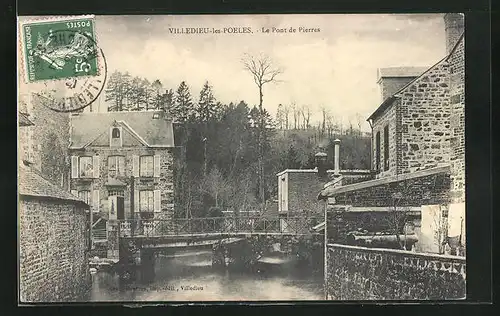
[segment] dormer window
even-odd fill
[[[110,146],[115,147],[121,147],[122,145],[122,132],[121,127],[112,127],[111,129]]]
[[[159,119],[160,118],[160,114],[158,113],[154,113],[153,115],[153,119]]]
[[[120,138],[120,129],[118,128],[113,128],[112,133],[112,137],[113,139]]]

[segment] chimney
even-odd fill
[[[448,54],[450,53],[453,48],[464,31],[464,18],[463,14],[459,13],[446,13],[444,16],[445,27],[446,41],[446,50]]]
[[[335,139],[334,142],[334,175],[340,175],[340,161],[339,157],[340,147],[340,142],[342,142],[338,139]]]
[[[378,68],[378,82],[380,89],[382,98],[382,102],[388,98],[392,96],[409,83],[416,78],[426,71],[429,67],[388,67],[384,68]]]
[[[315,158],[318,172],[318,176],[322,179],[327,179],[327,167],[326,169],[327,154],[321,150],[323,149],[321,147],[319,152],[315,154]]]

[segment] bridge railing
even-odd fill
[[[244,217],[219,217],[178,219],[129,219],[120,221],[120,233],[122,237],[145,236],[155,236],[207,234],[242,233],[297,234],[304,234],[309,233],[310,229],[314,226],[316,218],[304,217],[273,218],[258,216],[248,216]]]

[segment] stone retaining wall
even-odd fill
[[[424,204],[445,204],[449,203],[450,178],[449,172],[449,168],[443,167],[434,169],[429,169],[407,175],[396,176],[384,179],[373,180],[333,189],[329,196],[335,196],[335,204],[340,204],[363,207],[380,207],[393,206],[394,194],[401,193],[401,198],[398,203],[398,207],[415,206],[420,206]]]
[[[329,300],[446,300],[465,299],[466,293],[466,259],[461,257],[412,253],[408,251],[368,248],[335,244],[328,244],[327,249],[327,292]]]
[[[52,302],[85,301],[89,298],[91,281],[88,265],[89,246],[88,223],[84,209],[68,201],[64,202],[44,199],[21,198],[19,208],[20,280],[20,302]]]

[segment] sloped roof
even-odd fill
[[[382,102],[382,104],[368,117],[367,121],[368,121],[376,117],[391,105],[397,96],[411,85],[421,77],[437,66],[440,65],[443,61],[447,61],[454,52],[459,45],[464,39],[465,32],[463,32],[449,53],[443,58],[435,64],[422,72],[422,73],[400,89],[391,96]]]
[[[108,186],[126,186],[127,184],[115,178],[109,178],[105,185]]]
[[[426,71],[429,67],[388,67],[384,68],[379,68],[378,71],[378,77],[380,81],[380,78],[393,77],[417,77],[419,76]]]
[[[18,177],[18,193],[22,196],[28,196],[42,198],[49,198],[68,201],[71,201],[85,204],[88,208],[88,204],[76,196],[64,190],[58,186],[53,184],[42,176],[39,172],[32,168],[23,164],[21,164],[19,168]]]
[[[19,120],[19,126],[29,126],[34,125],[34,123],[30,121],[27,114],[20,112],[18,114]]]
[[[72,129],[71,130],[71,148],[81,148],[85,146],[107,131],[113,124],[116,121],[123,124],[146,143],[150,147],[174,147],[173,126],[172,121],[164,118],[164,112],[160,111],[131,111],[129,112],[83,113],[73,115],[70,117]],[[153,118],[154,114],[159,115],[159,118]]]

